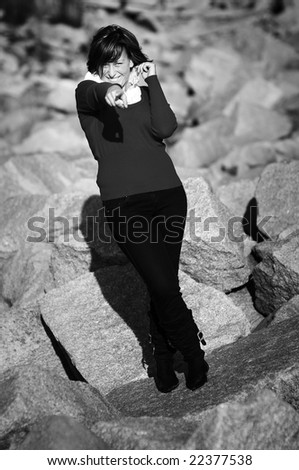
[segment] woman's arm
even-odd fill
[[[116,84],[111,85],[111,83],[105,82],[101,83],[94,83],[87,88],[86,95],[86,99],[88,104],[93,111],[97,111],[102,105],[106,103],[110,106],[127,107],[127,100],[124,91],[120,85]]]
[[[151,116],[152,129],[156,135],[163,139],[171,136],[177,127],[177,123],[176,118],[167,101],[164,94],[157,76],[155,64],[149,62],[139,65],[139,70],[148,86],[150,100]]]

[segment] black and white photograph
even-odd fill
[[[52,466],[128,466],[190,469],[194,466],[230,468],[297,468],[299,441],[299,0],[0,0],[0,344],[0,450],[3,470],[16,458],[17,468],[43,469]]]

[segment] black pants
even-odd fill
[[[183,300],[180,289],[178,275],[179,261],[187,213],[187,200],[184,188],[180,185],[174,188],[137,194],[109,200],[103,201],[106,219],[109,225],[112,235],[121,249],[128,257],[146,284],[151,300],[151,313],[157,324],[170,340],[171,336],[167,333],[184,330],[190,316],[190,311]]]

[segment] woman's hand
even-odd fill
[[[149,76],[156,75],[156,67],[155,63],[151,62],[144,62],[136,67],[138,72],[139,73],[141,74],[143,79],[145,79],[149,77]]]
[[[126,108],[128,107],[127,99],[126,95],[124,91],[120,85],[115,84],[108,88],[108,89],[105,96],[105,100],[109,106],[115,107]]]

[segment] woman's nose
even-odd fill
[[[115,67],[113,63],[109,63],[108,65],[109,69],[108,67],[108,72],[110,77],[113,77],[115,73]]]

